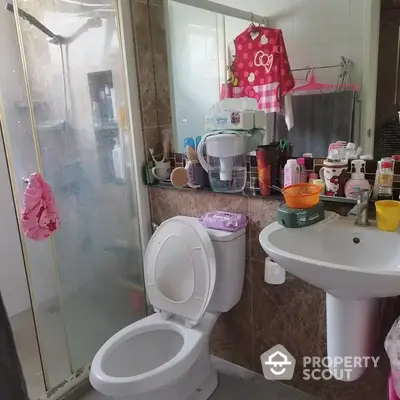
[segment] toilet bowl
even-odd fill
[[[175,217],[162,224],[149,242],[144,262],[146,288],[148,297],[157,312],[124,328],[109,339],[96,354],[91,366],[90,381],[93,387],[100,392],[119,400],[207,400],[218,385],[217,374],[210,361],[209,346],[209,336],[218,317],[218,308],[227,308],[227,298],[232,303],[238,301],[237,290],[242,290],[243,280],[235,278],[230,284],[238,286],[235,290],[234,296],[219,296],[214,303],[215,308],[210,312],[210,305],[216,283],[217,262],[216,255],[219,251],[211,240],[212,234],[205,229],[196,218],[182,217]],[[244,230],[237,235],[216,233],[227,244],[246,234]]]
[[[210,362],[208,342],[209,334],[217,319],[217,315],[207,313],[200,324],[191,329],[177,323],[174,319],[165,320],[157,313],[143,319],[124,328],[106,342],[96,355],[92,363],[90,380],[92,384],[99,392],[117,399],[150,399],[154,400],[191,399],[207,399],[213,392],[217,384],[217,376]],[[189,397],[194,391],[197,397]]]

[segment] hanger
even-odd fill
[[[353,90],[357,92],[359,91],[359,89],[358,85],[354,84],[331,84],[320,82],[318,82],[315,76],[314,72],[314,68],[311,68],[311,77],[307,84],[297,87],[293,88],[291,92],[293,93],[307,91],[311,91],[318,90],[322,93],[323,88],[324,89],[346,89]]]
[[[251,27],[251,31],[258,31],[260,27],[260,23],[259,25],[256,25],[254,22],[254,14],[255,13],[251,12],[251,22],[249,26],[250,29]]]

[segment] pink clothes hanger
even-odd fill
[[[307,84],[297,87],[293,88],[291,92],[293,93],[307,91],[313,91],[317,90],[321,91],[324,89],[344,89],[353,90],[357,92],[359,91],[359,89],[358,85],[354,84],[330,84],[319,82],[317,81],[314,73],[314,69],[311,69],[311,76],[310,80]]]

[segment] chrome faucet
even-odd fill
[[[357,200],[357,204],[349,211],[348,215],[355,215],[356,217],[355,225],[365,227],[370,225],[368,218],[368,208],[371,191],[366,189],[363,189],[357,192],[358,197]]]

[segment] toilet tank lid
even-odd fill
[[[244,228],[240,229],[235,232],[225,231],[217,229],[210,228],[205,226],[202,224],[205,231],[209,234],[208,235],[212,241],[219,242],[228,242],[233,240],[241,236],[246,233],[246,228]],[[202,223],[201,218],[191,217],[186,217],[179,216],[174,218],[183,218],[187,221],[193,220],[198,221]]]

